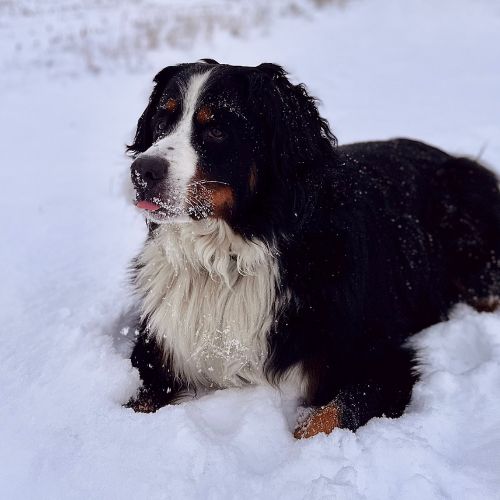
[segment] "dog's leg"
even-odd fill
[[[147,338],[146,334],[141,333],[131,355],[132,365],[138,369],[143,384],[136,396],[132,398],[125,406],[131,408],[137,412],[154,412],[166,405],[173,402],[178,398],[180,393],[186,388],[184,384],[175,377],[169,365],[168,359],[158,347],[155,341]]]
[[[471,300],[467,303],[479,312],[494,312],[500,310],[500,297],[496,296],[492,296],[481,299]]]
[[[349,373],[343,372],[342,377],[343,381],[340,387],[333,396],[327,399],[330,403],[322,404],[332,385],[335,375],[331,372],[318,379],[316,394],[312,399],[312,405],[316,407],[306,420],[300,423],[293,434],[297,438],[308,438],[320,433],[328,434],[336,428],[346,428],[354,431],[372,418],[384,416],[395,418],[401,416],[410,400],[413,386],[417,378],[412,369],[411,354],[406,351],[402,351],[397,355],[387,356],[379,366],[360,366],[361,360],[352,360],[352,363],[343,363],[344,367],[350,365],[353,370],[349,378]],[[356,368],[360,371],[355,372]],[[352,382],[347,381],[351,378]]]
[[[372,381],[343,389],[336,398],[326,405],[318,407],[309,415],[305,421],[299,423],[294,433],[295,438],[308,438],[320,433],[330,434],[335,428],[346,428],[354,431],[372,418],[378,416],[387,416],[393,418],[400,417],[409,402],[411,394],[411,385],[404,390],[400,388],[388,387],[384,382]]]

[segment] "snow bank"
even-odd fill
[[[136,414],[120,406],[135,389],[138,378],[102,326],[108,313],[106,309],[92,311],[93,320],[75,328],[70,316],[60,315],[57,328],[22,352],[19,342],[10,341],[2,367],[2,406],[0,410],[2,451],[2,490],[6,498],[396,498],[498,498],[500,452],[500,314],[478,314],[464,307],[458,310],[451,321],[433,327],[414,338],[422,357],[423,378],[415,388],[413,401],[405,416],[399,419],[375,418],[355,434],[344,430],[302,441],[295,441],[290,433],[295,411],[292,403],[273,390],[262,388],[218,391],[195,401],[164,408],[154,414]]]
[[[128,359],[134,329],[122,336],[129,299],[126,278],[126,264],[139,248],[144,236],[143,222],[122,193],[129,163],[122,153],[147,98],[154,69],[167,64],[209,56],[229,63],[254,64],[264,60],[282,63],[324,101],[322,108],[342,142],[405,135],[415,136],[456,152],[475,154],[484,149],[483,159],[500,168],[500,72],[497,65],[500,43],[500,9],[494,0],[440,2],[379,0],[375,2],[351,1],[342,10],[334,6],[312,11],[310,2],[297,2],[303,13],[283,16],[277,10],[263,26],[237,39],[222,30],[187,47],[149,48],[144,70],[130,73],[101,58],[103,73],[98,77],[81,72],[81,60],[70,50],[61,60],[61,71],[69,66],[77,76],[54,78],[58,72],[37,66],[38,47],[18,58],[3,50],[0,89],[2,167],[0,171],[1,282],[0,443],[0,490],[3,498],[395,498],[500,498],[500,314],[479,314],[461,305],[450,320],[415,336],[423,377],[415,389],[411,406],[401,419],[374,419],[356,433],[340,430],[305,441],[295,441],[290,433],[295,417],[295,402],[267,387],[220,391],[181,405],[164,408],[155,414],[135,414],[121,406],[137,388],[139,380]],[[39,4],[25,0],[0,6],[0,29],[35,43],[39,31],[31,32],[7,6]],[[70,30],[45,8],[42,14],[57,35]],[[111,2],[93,2],[92,9],[103,16]],[[142,11],[129,6],[133,16]]]

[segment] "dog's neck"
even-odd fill
[[[279,277],[275,249],[259,240],[246,240],[237,234],[222,219],[208,219],[184,224],[163,224],[155,230],[138,260],[137,286],[142,296],[142,316],[146,319],[149,330],[170,360],[177,375],[197,387],[226,387],[261,381],[263,377],[263,364],[267,356],[267,335],[277,312]]]

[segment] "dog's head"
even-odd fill
[[[243,231],[265,221],[296,216],[304,200],[304,185],[317,168],[325,168],[331,161],[335,139],[326,121],[319,116],[315,102],[302,85],[291,85],[282,67],[271,64],[262,64],[254,68],[219,64],[211,59],[196,63],[167,67],[156,75],[154,88],[148,105],[139,120],[134,141],[128,148],[136,157],[131,167],[132,181],[136,190],[136,205],[146,211],[148,218],[157,223],[176,221],[194,221],[210,217],[222,218]]]

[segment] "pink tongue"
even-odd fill
[[[147,201],[140,201],[136,203],[136,206],[141,209],[144,209],[150,211],[155,211],[161,208],[160,206],[151,202]]]

